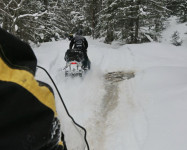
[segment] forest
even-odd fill
[[[83,30],[85,36],[90,36],[95,39],[100,38],[104,38],[105,43],[110,43],[115,40],[119,40],[125,43],[131,44],[132,43],[142,43],[152,41],[159,41],[161,35],[160,34],[167,26],[167,19],[171,16],[178,16],[178,22],[182,23],[187,21],[187,0],[0,0],[0,27],[17,36],[27,42],[39,43],[66,38],[68,34],[74,34],[79,29]]]

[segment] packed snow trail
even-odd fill
[[[132,49],[128,47],[122,49],[115,44],[113,48],[105,44],[98,45],[98,48],[94,47],[99,43],[93,43],[96,41],[92,41],[89,47],[88,55],[92,63],[91,70],[82,78],[65,78],[63,68],[65,66],[64,55],[66,50],[59,41],[56,44],[57,49],[53,49],[50,56],[54,55],[54,58],[50,57],[45,64],[53,76],[55,80],[65,102],[70,112],[77,122],[87,128],[88,136],[88,141],[90,145],[90,149],[93,150],[97,149],[100,150],[108,150],[117,148],[115,145],[111,144],[111,140],[115,139],[119,145],[117,149],[121,150],[125,147],[134,147],[137,143],[134,137],[134,129],[130,127],[133,120],[133,116],[136,103],[132,96],[133,93],[128,89],[134,88],[128,83],[133,81],[124,80],[134,77],[134,55]],[[122,124],[127,127],[126,132],[129,134],[123,134],[120,136],[118,136],[119,132],[123,131],[125,127],[121,127],[117,125]],[[115,120],[120,116],[126,118],[125,122],[119,120]],[[127,140],[131,139],[129,144],[124,143],[123,139]],[[64,47],[68,47],[68,42],[63,41],[63,45],[67,45]],[[45,49],[51,49],[51,46],[46,46]],[[59,107],[58,108],[60,113],[62,113]],[[122,94],[125,99],[121,98]],[[57,100],[57,104],[60,105],[60,104]],[[133,137],[129,138],[130,134]],[[114,61],[107,61],[112,59]],[[43,56],[47,53],[43,53]],[[132,150],[138,150],[137,148]],[[39,59],[41,62],[42,58]],[[125,114],[122,113],[125,111]],[[105,47],[107,46],[107,50]]]
[[[76,121],[87,129],[87,135],[91,150],[150,150],[186,150],[187,144],[185,140],[187,136],[186,128],[187,124],[187,120],[185,116],[187,112],[187,95],[187,84],[186,80],[187,72],[187,52],[185,47],[175,47],[171,45],[156,43],[136,44],[120,46],[117,42],[111,45],[107,45],[101,42],[87,38],[89,44],[88,55],[92,63],[91,70],[82,78],[65,78],[63,69],[65,65],[64,56],[65,52],[68,47],[69,41],[64,40],[50,43],[45,43],[35,51],[37,55],[39,64],[47,69],[54,79],[57,85],[70,113]],[[81,140],[74,138],[74,131],[67,130],[66,135],[68,136],[67,140],[72,147],[70,150],[80,150]],[[62,113],[60,103],[57,99],[57,108],[61,118],[63,128],[66,124],[63,120],[64,111]],[[133,73],[134,77],[126,80],[122,73]],[[110,74],[114,75],[117,72],[115,80],[110,81],[105,79],[110,79]]]

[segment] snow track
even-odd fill
[[[160,43],[156,43],[134,44],[121,46],[115,45],[108,45],[88,37],[89,44],[88,55],[92,63],[91,70],[82,78],[65,78],[63,69],[65,65],[64,55],[70,42],[65,40],[49,43],[45,43],[40,47],[35,49],[38,59],[38,64],[48,70],[54,79],[66,105],[70,113],[77,123],[86,128],[88,142],[90,146],[90,150],[166,150],[186,150],[187,145],[186,141],[187,129],[186,131],[187,121],[185,115],[187,112],[187,103],[186,98],[187,84],[186,80],[187,72],[186,73],[187,56],[186,47],[176,47]],[[70,125],[66,123],[65,112],[63,111],[61,102],[57,98],[57,110],[62,123],[62,127],[66,132],[66,141],[69,146],[69,150],[83,150],[84,145],[84,141],[78,130],[72,130]],[[41,73],[41,81],[47,82],[46,77]],[[131,78],[135,76],[133,72],[136,72],[136,78]]]
[[[110,127],[111,124],[114,124],[108,120],[110,120],[110,114],[116,109],[118,105],[119,93],[119,83],[124,80],[134,77],[134,73],[132,72],[124,72],[120,71],[118,72],[111,72],[106,74],[105,76],[105,80],[104,85],[106,93],[105,94],[103,97],[101,105],[99,110],[100,110],[96,115],[94,122],[95,122],[94,126],[95,136],[96,141],[92,141],[91,143],[92,145],[90,146],[94,149],[92,150],[107,150],[106,146],[105,148],[106,142],[107,136],[108,136],[106,132]]]

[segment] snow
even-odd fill
[[[175,17],[171,17],[169,20],[169,24],[165,31],[163,32],[162,37],[163,35],[162,42],[165,43],[170,43],[171,39],[172,36],[175,31],[178,31],[180,35],[180,38],[183,42],[183,46],[187,47],[187,22],[181,24],[177,23],[177,18]]]
[[[90,37],[86,37],[89,44],[88,55],[92,63],[91,70],[82,78],[65,78],[63,69],[65,65],[64,56],[66,50],[68,49],[69,41],[64,40],[46,43],[37,48],[33,48],[38,60],[38,65],[42,66],[47,69],[53,78],[57,86],[70,113],[78,123],[85,127],[87,131],[87,138],[91,150],[180,150],[186,150],[187,145],[186,141],[187,137],[187,120],[186,116],[187,112],[187,41],[184,40],[182,46],[178,46],[171,45],[168,39],[173,31],[177,30],[184,33],[186,29],[180,30],[182,25],[171,25],[163,34],[163,40],[160,44],[155,42],[140,44],[122,45],[115,43],[108,45],[103,43],[98,40],[94,40]],[[119,72],[117,71],[130,72],[134,72],[136,77],[112,84],[103,77],[109,72]],[[76,138],[73,130],[67,132],[68,127],[62,127],[66,131],[65,135],[69,150],[80,149],[78,146],[81,142]],[[61,102],[57,98],[57,109],[63,126],[67,126],[63,121],[64,113]],[[37,78],[47,82],[46,77],[39,72]],[[185,34],[181,34],[185,40]]]
[[[22,18],[30,16],[28,17],[35,17],[33,18],[38,19],[36,18],[45,14],[47,14],[47,11],[44,12],[40,13],[29,14],[19,15],[18,18]]]
[[[15,31],[17,31],[18,30],[18,26],[16,24],[15,26]]]

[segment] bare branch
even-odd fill
[[[18,5],[17,1],[13,0],[16,4],[18,7]]]
[[[0,7],[0,11],[7,15],[9,17],[13,19],[13,16],[12,16],[8,13],[2,9]]]
[[[14,0],[11,0],[5,7],[5,9],[8,9],[10,5],[13,1]]]
[[[19,8],[23,3],[25,0],[21,0],[19,4],[18,5]]]

